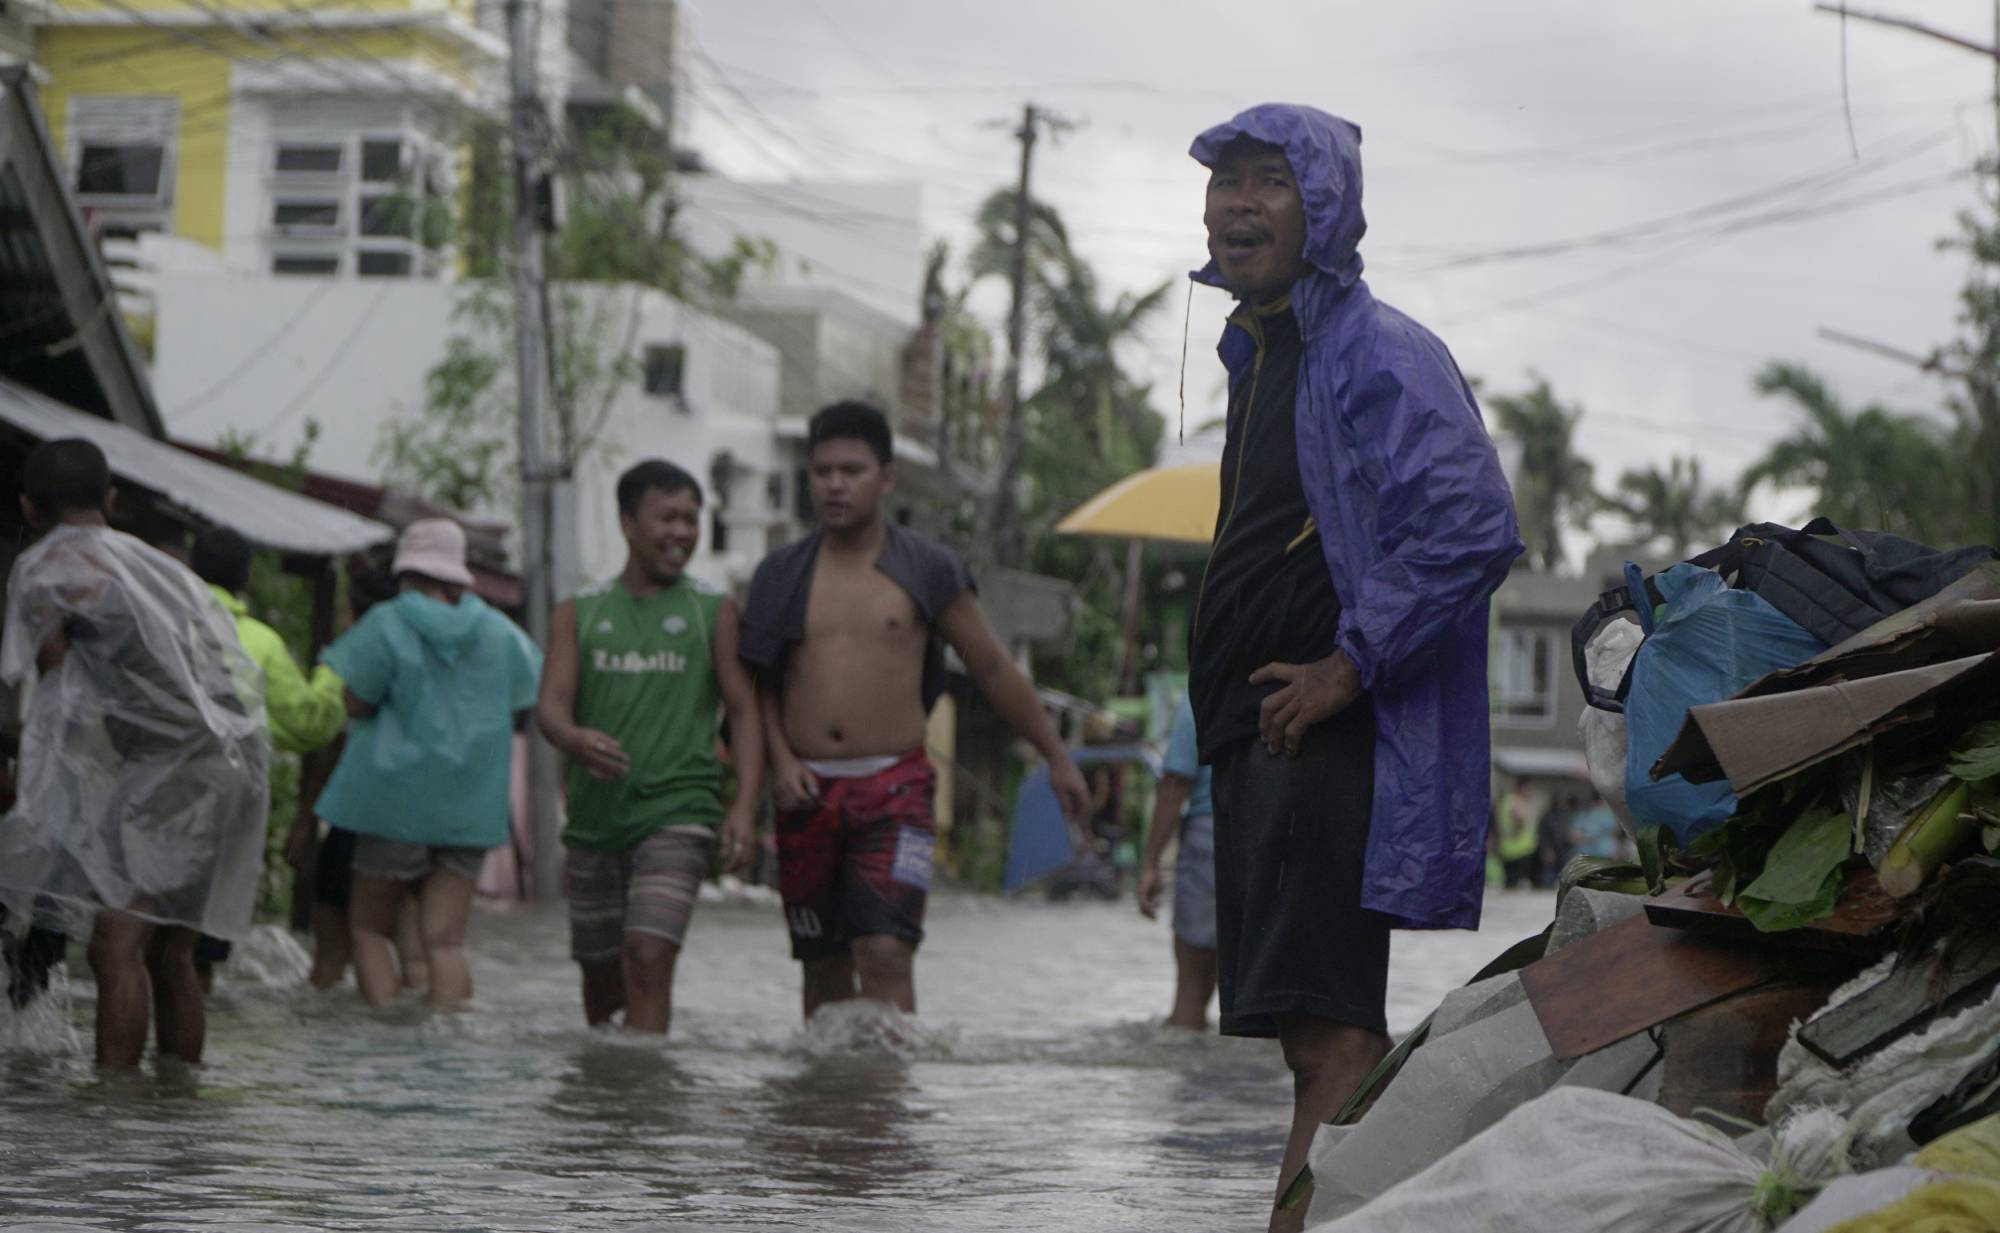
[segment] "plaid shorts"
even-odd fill
[[[618,960],[626,932],[659,936],[678,945],[683,943],[702,881],[708,872],[715,841],[711,833],[663,828],[623,852],[597,852],[569,849],[566,858],[573,959],[586,964],[610,963]]]

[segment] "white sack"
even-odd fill
[[[1525,1104],[1454,1152],[1345,1217],[1309,1226],[1315,1233],[1424,1233],[1475,1228],[1485,1233],[1767,1233],[1767,1225],[1751,1211],[1762,1167],[1718,1132],[1643,1101],[1586,1088],[1566,1086]]]

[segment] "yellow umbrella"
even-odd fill
[[[1220,502],[1220,466],[1218,460],[1157,467],[1128,476],[1085,502],[1056,526],[1057,533],[1206,545],[1212,541]]]

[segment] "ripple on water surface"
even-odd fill
[[[848,1003],[798,1027],[796,974],[776,910],[763,905],[703,903],[681,962],[674,1036],[666,1043],[584,1028],[560,910],[480,911],[471,927],[478,997],[467,1013],[435,1015],[413,1000],[372,1012],[347,990],[321,995],[302,987],[304,952],[280,933],[254,939],[224,968],[211,1009],[209,1064],[197,1070],[151,1063],[138,1074],[98,1075],[87,1061],[93,988],[73,947],[74,974],[27,1016],[0,1015],[0,1220],[9,1230],[784,1229],[895,1231],[1242,1229],[1267,1200],[1290,1091],[1273,1045],[1169,1031],[1155,1024],[1171,992],[1168,933],[1122,904],[1020,904],[940,895],[918,966],[921,1016]],[[1484,934],[1398,936],[1390,1019],[1405,1028],[1496,952],[1549,919],[1546,896],[1495,896]]]

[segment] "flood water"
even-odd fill
[[[1233,1230],[1261,1228],[1288,1112],[1289,1086],[1274,1043],[1197,1037],[1153,1026],[1170,1000],[1169,933],[1124,902],[1052,905],[948,894],[936,898],[918,970],[921,1015],[913,1022],[852,1004],[798,1026],[797,976],[775,906],[703,903],[681,964],[673,1039],[661,1046],[583,1028],[561,908],[479,910],[472,924],[476,1009],[433,1016],[414,1003],[370,1013],[349,988],[323,996],[303,987],[283,939],[265,936],[224,970],[211,1006],[207,1065],[196,1072],[149,1062],[139,1075],[100,1077],[88,1059],[92,988],[78,956],[66,997],[31,1018],[0,1022],[0,1226],[22,1230],[951,1230]],[[1398,935],[1392,972],[1391,1027],[1403,1031],[1501,949],[1549,921],[1552,895],[1492,894],[1480,934]]]

